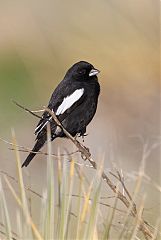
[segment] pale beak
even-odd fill
[[[90,78],[92,76],[94,76],[100,73],[101,72],[97,69],[92,69],[89,73]]]

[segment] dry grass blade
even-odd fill
[[[51,159],[51,143],[50,138],[51,140],[50,127],[48,123],[47,128],[47,139],[48,143],[47,146],[48,150],[47,163],[47,195],[45,203],[45,209],[44,224],[45,228],[44,233],[44,238],[47,239],[54,239],[54,169],[53,162]]]
[[[3,220],[5,224],[4,230],[5,228],[6,232],[6,236],[8,239],[12,239],[11,223],[10,222],[9,212],[7,206],[7,204],[3,189],[1,179],[0,180],[0,207],[2,211]]]
[[[117,203],[117,201],[118,199],[116,194],[114,201],[114,205],[112,209],[112,212],[111,210],[109,216],[107,220],[107,224],[103,239],[106,240],[104,239],[109,239],[111,226],[112,226],[112,223],[116,209]]]
[[[47,108],[45,109],[48,113],[49,112],[53,119],[59,127],[61,127],[66,135],[75,145],[79,150],[84,157],[88,160],[95,170],[96,168],[97,170],[97,165],[95,161],[92,158],[90,153],[88,149],[79,142],[73,137],[71,135],[62,125],[56,116],[54,112]],[[117,196],[124,204],[128,209],[131,205],[131,204],[127,198],[118,190],[117,190],[116,186],[107,176],[103,171],[102,173],[102,177],[103,179]],[[149,228],[148,228],[143,219],[140,221],[140,225],[139,228],[146,238],[152,238],[153,236],[153,234]],[[133,206],[131,210],[131,213],[133,217],[137,217],[137,215],[135,207]]]
[[[138,230],[140,225],[140,220],[141,222],[142,215],[144,208],[145,197],[144,195],[140,205],[138,212],[137,218],[135,218],[136,224],[135,222],[135,227],[133,229],[132,233],[130,237],[130,239],[135,239],[137,235]]]
[[[110,171],[109,173],[113,176],[120,182],[122,186],[124,191],[123,190],[123,196],[125,196],[124,192],[126,193],[132,205],[131,209],[132,207],[133,209],[135,214],[137,214],[136,205],[133,200],[132,197],[127,189],[123,180],[122,179],[121,175],[117,169],[116,173],[117,171],[117,175],[116,175]]]
[[[28,191],[40,198],[43,198],[43,196],[30,188],[30,187],[24,185],[24,188]],[[0,170],[0,173],[4,175],[5,175],[16,183],[18,184],[18,180],[16,179],[12,176],[7,173],[7,172]]]
[[[22,152],[27,152],[39,154],[48,156],[49,154],[47,152],[39,151],[38,152],[32,151],[32,149],[16,144],[13,143],[6,140],[2,138],[0,138],[1,141],[13,147],[9,147],[9,150],[13,150],[14,151],[16,146],[17,150],[17,151]],[[60,156],[60,157],[69,156],[73,155],[79,152],[77,149],[76,151],[70,152],[69,152],[66,154],[58,154],[60,155],[56,154],[52,153],[51,154],[52,157],[56,157],[56,159]]]
[[[5,236],[5,240],[6,238],[6,233],[1,230],[0,229],[0,233]],[[14,240],[18,240],[14,237],[9,238],[11,239]]]
[[[136,206],[134,202],[124,184],[124,183],[120,177],[118,175],[119,180],[121,183],[123,187],[124,191],[127,194],[128,198],[121,192],[105,173],[103,170],[101,177],[103,177],[102,178],[110,188],[117,197],[128,209],[133,217],[137,219],[138,218],[138,214],[136,210]],[[57,125],[63,130],[65,134],[73,143],[77,148],[83,157],[84,160],[88,159],[88,160],[93,168],[96,170],[98,169],[97,163],[95,161],[91,156],[91,154],[88,149],[77,140],[73,137],[72,137],[70,133],[66,131],[66,130],[62,125],[58,119],[54,112],[47,108],[44,110],[50,113],[50,114]],[[145,238],[148,239],[153,237],[153,233],[152,232],[147,225],[147,224],[142,217],[140,220],[139,229],[144,235]],[[16,103],[16,105],[20,107],[26,111],[39,118],[41,118],[41,117],[31,111]],[[148,156],[147,155],[146,153],[144,157]],[[138,185],[139,187],[139,182]],[[64,233],[63,236],[64,238]]]
[[[32,220],[30,216],[30,214],[29,216],[27,212],[26,214],[26,210],[24,208],[22,203],[20,199],[17,195],[12,186],[8,180],[6,176],[4,176],[4,179],[10,190],[13,196],[18,204],[22,209],[28,223],[31,227],[36,238],[36,239],[40,240],[44,240],[43,239],[40,234]]]
[[[27,201],[26,197],[24,184],[23,181],[22,173],[20,161],[20,157],[18,152],[17,149],[16,145],[17,145],[14,131],[12,131],[13,143],[15,147],[16,159],[17,164],[18,176],[19,187],[21,194],[21,198],[19,198],[8,180],[6,176],[4,176],[4,178],[12,194],[20,207],[22,208],[24,216],[25,216],[27,224],[30,226],[31,226],[32,231],[37,239],[42,240],[42,238],[34,223],[33,222],[28,209]],[[32,236],[32,233],[31,234]]]
[[[18,240],[18,235],[13,231],[11,231],[12,235],[13,235],[15,236],[11,238],[16,240],[17,238]],[[7,227],[2,223],[0,221],[0,226],[3,228]],[[2,232],[3,236],[4,234],[3,233],[5,232]],[[5,234],[6,236],[6,233]]]
[[[158,219],[156,224],[154,233],[152,239],[152,240],[156,240],[158,236],[158,239],[160,237],[161,239],[161,234],[158,230],[160,226],[161,222],[161,219]]]

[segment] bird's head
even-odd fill
[[[95,69],[93,65],[85,61],[81,61],[76,63],[67,71],[66,77],[71,77],[71,78],[76,80],[79,81],[90,81],[92,79],[96,79],[97,81],[97,75],[100,71],[97,69]]]

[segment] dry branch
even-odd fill
[[[97,169],[97,164],[91,156],[91,154],[87,148],[83,145],[76,139],[65,129],[56,116],[55,113],[48,108],[44,109],[50,114],[57,125],[62,128],[65,134],[75,145],[79,150],[82,155],[88,160],[94,169]],[[132,207],[131,208],[131,215],[137,219],[139,218],[136,208],[136,204],[131,200],[129,200],[119,191],[114,183],[109,179],[105,173],[106,172],[102,172],[102,178],[108,185],[111,189],[117,196],[118,199],[128,208]],[[144,235],[146,239],[152,238],[153,236],[153,234],[147,226],[147,225],[143,218],[140,221],[139,229]]]
[[[121,183],[129,199],[121,193],[113,182],[109,179],[105,173],[106,172],[102,172],[102,178],[107,184],[115,194],[120,201],[129,209],[130,209],[131,215],[137,219],[140,219],[139,222],[139,229],[143,234],[146,240],[147,239],[151,239],[153,238],[153,234],[149,228],[147,223],[142,217],[141,220],[139,215],[138,216],[136,205],[131,198],[130,194],[129,193],[125,187],[124,182],[123,182],[121,177],[118,175],[118,179]],[[60,122],[53,111],[52,111],[48,108],[46,108],[45,111],[46,111],[50,114],[57,125],[63,130],[65,134],[75,145],[78,149],[82,156],[84,156],[84,159],[88,159],[88,160],[93,168],[96,169],[97,169],[97,164],[91,156],[91,153],[90,153],[88,148],[87,148],[83,145],[66,130]],[[38,118],[42,118],[40,116],[35,113],[35,111],[31,111],[17,103],[18,102],[13,101],[16,105]]]

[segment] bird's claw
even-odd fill
[[[82,137],[84,143],[84,137],[85,137],[89,134],[85,134],[77,133],[74,138],[75,138],[76,141],[78,137]]]
[[[81,135],[83,142],[85,141],[84,138],[85,137],[89,134],[84,134],[82,135]]]
[[[75,140],[77,140],[77,139],[80,135],[78,132],[74,137]]]

